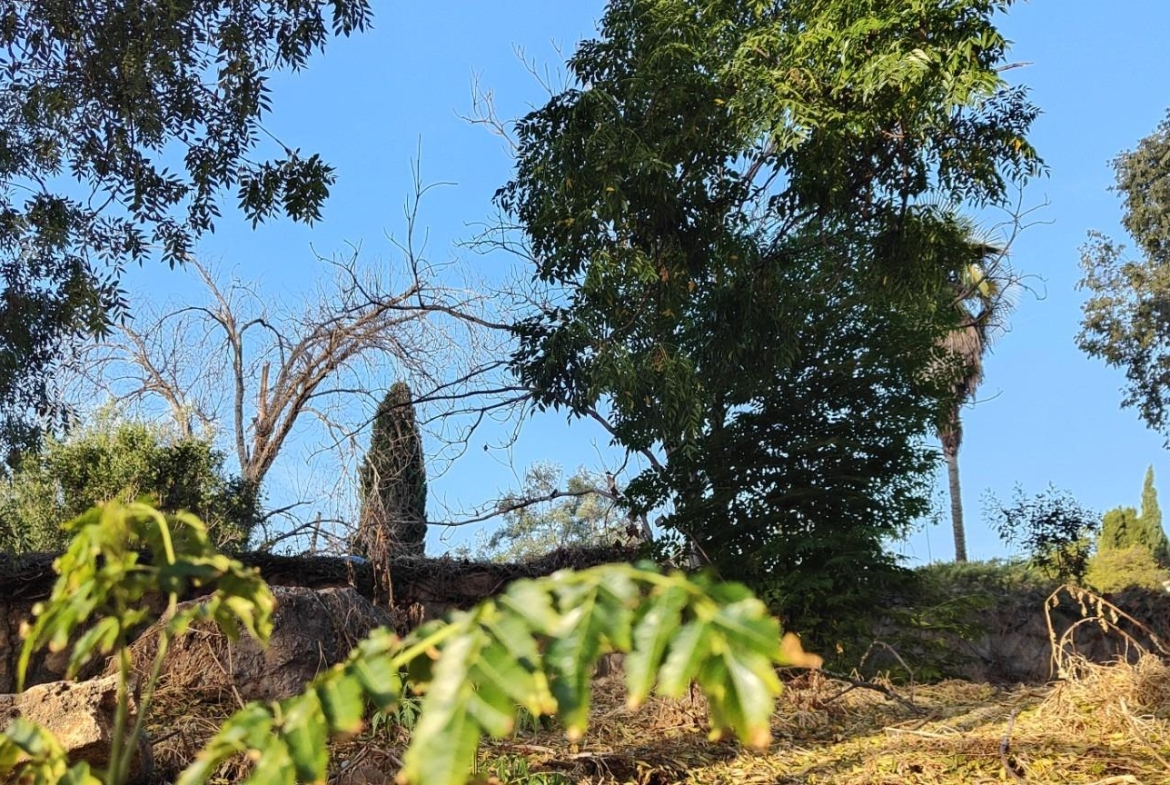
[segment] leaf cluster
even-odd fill
[[[324,782],[328,765],[327,740],[361,731],[368,705],[386,717],[423,694],[414,732],[398,778],[400,782],[454,785],[467,780],[481,735],[508,735],[520,709],[534,716],[557,714],[573,738],[586,730],[594,668],[604,652],[624,651],[630,706],[638,706],[652,692],[681,697],[695,682],[708,695],[713,739],[730,730],[743,742],[763,747],[770,739],[769,720],[780,683],[774,669],[778,663],[817,668],[821,659],[805,653],[792,635],[781,640],[779,624],[745,587],[630,565],[610,565],[513,583],[501,596],[422,627],[401,639],[385,628],[374,632],[341,663],[317,677],[302,694],[276,703],[250,703],[230,718],[177,781],[183,785],[208,782],[226,759],[244,753],[255,763],[247,782]],[[214,552],[202,526],[190,516],[167,517],[142,505],[107,505],[68,524],[74,541],[55,565],[61,575],[49,600],[40,606],[22,651],[22,673],[32,650],[45,644],[62,651],[72,643],[71,673],[93,655],[114,653],[121,665],[120,721],[124,725],[129,671],[128,631],[147,620],[140,601],[147,591],[163,590],[171,599],[164,635],[141,703],[139,723],[147,711],[168,641],[195,621],[208,619],[234,637],[243,628],[263,642],[270,633],[273,598],[256,573]],[[44,732],[18,721],[0,740],[0,777],[15,770],[33,782],[97,782],[83,762],[69,768],[59,744]],[[123,739],[135,737],[137,729],[116,733],[114,763],[104,781],[119,784],[130,758]],[[175,597],[196,585],[215,589],[207,599],[178,612]],[[150,549],[149,562],[134,548]]]
[[[1055,580],[1081,582],[1088,568],[1094,538],[1100,529],[1100,515],[1080,505],[1069,493],[1051,486],[1043,492],[1030,497],[1017,485],[1010,503],[1001,501],[991,494],[984,496],[984,515],[1007,546],[1020,546],[1034,567]]]
[[[59,577],[48,599],[34,608],[35,622],[26,630],[18,664],[18,688],[22,684],[32,653],[46,645],[53,652],[69,651],[65,676],[71,678],[93,657],[115,655],[120,677],[109,770],[104,773],[106,782],[121,783],[126,775],[169,642],[197,621],[212,621],[233,640],[244,630],[263,641],[270,635],[275,601],[257,571],[217,552],[200,520],[188,514],[167,516],[143,504],[112,504],[93,509],[65,525],[72,537],[68,549],[53,564]],[[84,761],[68,766],[63,750],[52,736],[22,720],[0,739],[0,776],[18,767],[22,777],[35,782],[97,782]],[[139,714],[132,728],[128,721],[131,633],[149,621],[144,599],[148,593],[161,592],[169,598],[166,619],[151,677],[138,701]],[[211,590],[201,602],[178,609],[178,598],[193,589]]]
[[[101,412],[92,422],[73,431],[64,439],[47,438],[41,451],[27,454],[9,477],[0,479],[0,550],[9,552],[52,551],[64,547],[69,537],[59,522],[77,517],[93,506],[108,501],[130,502],[146,497],[165,512],[188,511],[206,520],[213,540],[220,549],[242,549],[259,517],[260,500],[256,490],[240,478],[229,476],[224,469],[224,456],[203,438],[180,438],[163,428]]]
[[[1130,259],[1125,256],[1125,246],[1098,232],[1091,232],[1087,243],[1081,249],[1082,287],[1090,294],[1083,306],[1082,330],[1076,339],[1082,351],[1126,372],[1126,383],[1122,405],[1135,408],[1149,427],[1167,436],[1170,399],[1166,335],[1170,334],[1170,314],[1165,305],[1170,287],[1170,114],[1152,134],[1141,140],[1133,151],[1124,152],[1112,161],[1117,180],[1113,189],[1122,197],[1124,213],[1122,223],[1135,243],[1140,258]]]
[[[683,695],[694,679],[710,700],[713,737],[732,729],[745,744],[766,745],[773,698],[780,688],[773,666],[783,661],[778,624],[742,585],[716,584],[627,565],[607,566],[512,584],[500,597],[421,628],[401,640],[383,630],[361,643],[348,660],[316,679],[302,696],[268,706],[253,704],[232,717],[178,781],[183,785],[206,782],[222,762],[239,753],[249,753],[257,762],[249,781],[317,781],[325,776],[325,744],[330,735],[359,732],[366,700],[385,715],[413,693],[422,692],[422,705],[398,780],[405,783],[460,783],[467,779],[481,735],[503,737],[512,731],[519,708],[535,716],[557,714],[572,738],[583,734],[587,723],[593,670],[603,652],[624,651],[630,706],[637,706],[655,689],[663,695]]]
[[[172,264],[184,262],[196,237],[215,228],[223,192],[236,190],[239,207],[254,224],[280,212],[298,221],[315,222],[336,175],[320,158],[283,146],[275,159],[255,160],[267,134],[262,120],[272,107],[268,82],[274,71],[302,69],[331,35],[347,35],[369,26],[371,11],[367,0],[265,3],[228,1],[83,3],[76,0],[20,0],[0,6],[0,276],[7,294],[0,308],[0,401],[6,416],[17,421],[29,411],[59,415],[46,379],[59,346],[71,338],[103,333],[127,306],[118,282],[123,264],[155,255]]]

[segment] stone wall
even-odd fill
[[[409,625],[441,616],[453,608],[465,608],[496,593],[514,579],[544,575],[565,567],[579,568],[631,558],[627,551],[603,550],[560,552],[530,565],[507,565],[439,559],[399,559],[392,567],[395,618]],[[962,660],[958,673],[971,680],[995,683],[1042,683],[1052,677],[1050,635],[1045,613],[1047,595],[1036,591],[995,597],[992,606],[977,613],[983,634],[965,640],[953,635],[942,643]],[[1119,618],[1117,629],[1083,620],[1098,610],[1065,595],[1049,612],[1056,636],[1076,625],[1071,642],[1078,653],[1097,663],[1136,655],[1138,645],[1154,649],[1160,642],[1170,648],[1170,594],[1136,589],[1109,596],[1116,605],[1148,629]],[[54,578],[49,557],[27,557],[19,564],[0,562],[0,693],[13,691],[20,644],[19,626],[31,617],[32,605],[50,593]],[[366,598],[372,597],[373,577],[369,564],[333,557],[286,557],[258,554],[244,557],[245,561],[259,568],[270,585],[313,588],[352,587]],[[67,656],[65,652],[34,657],[27,681],[29,685],[61,679]],[[97,662],[85,676],[95,675],[102,666]],[[881,668],[880,653],[869,664]]]
[[[965,638],[953,633],[936,635],[921,649],[947,652],[947,671],[967,680],[997,684],[1040,684],[1060,676],[1054,670],[1052,639],[1063,645],[1064,654],[1075,653],[1094,663],[1106,663],[1120,659],[1135,660],[1142,649],[1153,652],[1170,650],[1170,596],[1162,591],[1131,589],[1104,597],[1122,613],[1115,618],[1109,606],[1098,606],[1087,593],[1082,600],[1062,591],[1051,605],[1049,593],[1035,590],[994,596],[986,607],[971,611],[969,622],[981,631]],[[878,640],[902,639],[911,651],[931,633],[898,631],[887,625],[877,633]],[[900,665],[889,651],[875,649],[865,672],[886,669],[901,671]],[[907,650],[909,665],[914,668],[913,654]]]
[[[411,626],[429,618],[438,618],[453,609],[470,607],[481,599],[495,594],[513,580],[547,575],[562,568],[581,568],[633,558],[631,551],[603,548],[559,551],[524,566],[446,559],[405,558],[394,561],[391,571],[396,618]],[[55,578],[50,555],[34,555],[6,560],[0,556],[0,694],[15,690],[21,624],[31,619],[34,604],[50,595]],[[368,562],[336,557],[294,557],[265,554],[246,554],[240,557],[247,565],[258,567],[269,585],[321,589],[351,587],[368,599],[373,596],[373,573]],[[26,680],[26,687],[62,678],[69,653],[39,653],[32,660]],[[95,662],[82,677],[97,675],[103,664]],[[165,604],[160,597],[149,600],[158,612]]]

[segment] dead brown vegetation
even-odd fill
[[[1079,785],[1154,785],[1170,782],[1170,659],[1156,638],[1142,637],[1144,626],[1096,595],[1076,589],[1060,589],[1083,607],[1083,623],[1052,630],[1055,679],[1047,685],[1004,688],[958,680],[906,688],[878,677],[871,690],[819,671],[790,673],[772,723],[774,742],[764,753],[745,750],[733,742],[709,740],[705,701],[698,692],[680,700],[652,699],[637,711],[629,709],[620,673],[596,679],[589,733],[570,743],[556,724],[522,720],[512,737],[481,745],[478,781],[503,785],[562,785],[566,783],[634,783],[638,785],[772,783],[820,785],[941,785],[945,783],[1075,783]],[[235,707],[231,701],[192,706],[189,692],[162,690],[152,730],[160,777],[179,768]],[[397,717],[381,718],[359,737],[335,745],[332,785],[381,785],[392,782],[409,735],[409,711]],[[1076,650],[1077,633],[1094,624],[1131,640],[1130,656],[1109,664],[1092,663]],[[242,760],[223,773],[224,781],[236,780],[248,764]]]

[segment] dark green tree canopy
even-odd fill
[[[364,29],[370,21],[369,0],[320,0],[151,2],[119,0],[94,4],[68,0],[24,0],[0,5],[0,414],[14,424],[7,437],[21,436],[15,425],[27,412],[54,413],[45,375],[64,340],[98,333],[127,306],[117,275],[124,263],[154,255],[173,264],[184,260],[196,236],[214,228],[224,191],[232,191],[246,217],[256,222],[281,212],[298,221],[316,221],[335,173],[321,158],[282,146],[277,157],[263,160],[263,116],[271,109],[267,80],[273,71],[302,68],[330,37]]]
[[[515,368],[539,391],[542,403],[583,410],[608,396],[622,441],[635,449],[658,443],[682,447],[697,433],[704,418],[702,398],[711,396],[699,377],[732,379],[762,344],[794,352],[789,334],[740,330],[726,343],[708,329],[731,316],[741,325],[775,306],[765,270],[787,265],[805,248],[828,242],[852,246],[839,272],[865,280],[870,289],[888,294],[937,293],[958,239],[922,218],[932,210],[914,208],[915,199],[933,191],[982,203],[1003,198],[1006,178],[1035,173],[1041,165],[1024,137],[1036,112],[1020,89],[1006,89],[996,72],[1005,44],[989,20],[996,3],[808,2],[699,4],[689,0],[618,0],[609,5],[598,40],[584,42],[568,66],[576,84],[519,122],[517,175],[498,195],[528,234],[540,278],[561,288],[559,305],[524,325]]]
[[[1126,372],[1123,406],[1135,407],[1148,426],[1170,437],[1170,310],[1165,306],[1170,295],[1170,114],[1151,135],[1141,140],[1135,150],[1122,153],[1113,162],[1116,178],[1115,191],[1123,198],[1123,223],[1141,257],[1137,259],[1126,258],[1125,247],[1098,232],[1091,232],[1089,241],[1081,248],[1082,287],[1089,292],[1078,342],[1082,351]]]
[[[583,43],[568,65],[572,85],[519,122],[516,174],[497,197],[526,233],[537,277],[549,286],[551,305],[521,325],[513,367],[543,406],[609,417],[616,440],[626,448],[667,456],[628,486],[635,507],[663,504],[676,511],[666,524],[684,531],[733,575],[755,581],[785,569],[864,577],[881,571],[882,538],[902,528],[920,507],[921,476],[929,462],[916,439],[928,430],[937,393],[924,381],[942,331],[958,318],[945,292],[971,258],[969,239],[937,204],[999,202],[1009,182],[1040,172],[1042,165],[1025,137],[1036,112],[1023,90],[1006,87],[999,75],[1006,47],[990,18],[1005,2],[917,0],[913,2],[617,0],[609,4],[597,39]],[[809,545],[836,538],[839,550]],[[857,555],[850,567],[833,553]]]
[[[662,471],[648,471],[631,483],[627,493],[640,507],[674,504],[667,525],[688,535],[724,576],[756,585],[785,621],[824,646],[838,642],[844,620],[863,618],[907,577],[885,550],[889,541],[908,534],[911,523],[927,513],[935,456],[924,440],[935,415],[937,392],[927,371],[935,357],[933,324],[866,303],[849,287],[839,286],[827,297],[814,286],[802,291],[795,279],[777,282],[777,314],[793,314],[805,306],[810,314],[802,320],[786,317],[798,351],[788,359],[761,352],[758,367],[745,366],[737,381],[754,392],[719,420],[707,426],[695,449],[674,452]],[[781,327],[764,321],[764,332]]]

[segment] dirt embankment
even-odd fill
[[[470,607],[483,598],[493,596],[515,579],[543,576],[564,568],[584,568],[608,562],[633,560],[634,552],[618,548],[559,550],[529,564],[513,565],[448,559],[403,558],[395,561],[391,568],[393,600],[400,626],[411,626],[425,619],[438,618],[451,609]],[[49,596],[56,578],[52,568],[53,555],[35,554],[15,558],[0,556],[0,693],[11,693],[15,687],[15,667],[19,656],[21,624],[32,618],[32,606]],[[351,587],[366,599],[374,596],[374,575],[368,561],[335,557],[295,557],[266,554],[245,554],[239,557],[247,564],[258,568],[269,585],[318,589]],[[42,653],[33,658],[26,680],[26,687],[63,678],[68,652],[54,654]],[[97,662],[85,676],[95,675],[102,666]],[[156,612],[161,610],[164,602],[155,598]]]

